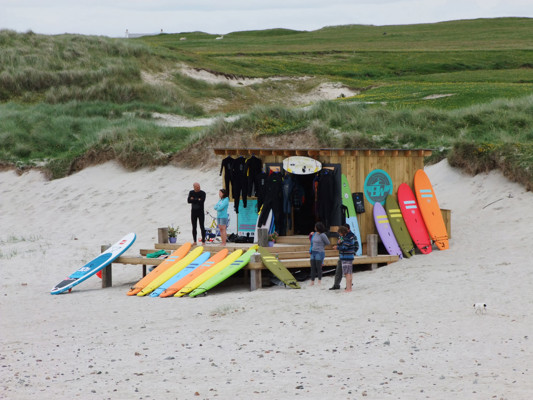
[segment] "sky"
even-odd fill
[[[313,30],[328,26],[352,24],[381,25],[428,23],[461,19],[508,17],[533,17],[533,0],[315,0],[0,0],[0,29],[8,29],[23,32],[31,31],[44,34],[74,33],[88,35],[102,35],[114,37],[124,37],[127,29],[131,33],[172,33],[200,31],[216,34],[223,34],[236,31],[282,28],[301,30]]]

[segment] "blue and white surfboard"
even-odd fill
[[[77,270],[67,278],[59,283],[51,290],[51,294],[59,294],[69,290],[73,287],[79,284],[107,266],[122,254],[133,244],[136,239],[135,233],[129,233],[97,257],[86,264]]]
[[[150,293],[149,297],[158,297],[164,291],[175,283],[180,280],[195,269],[208,260],[210,256],[210,252],[204,252],[191,263],[186,267],[171,278],[169,279],[160,286]]]

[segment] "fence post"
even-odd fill
[[[112,264],[110,264],[108,265],[102,269],[101,280],[102,278],[102,288],[112,287]],[[112,245],[108,244],[106,245],[101,245],[101,252],[104,252]]]
[[[367,237],[367,256],[372,257],[376,257],[378,254],[378,235],[376,234],[368,234]],[[378,265],[377,263],[372,263],[371,266],[371,270],[373,270],[377,269]]]

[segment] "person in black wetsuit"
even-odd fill
[[[195,182],[193,185],[193,189],[189,193],[187,201],[191,204],[191,212],[192,234],[194,243],[198,242],[197,241],[197,222],[200,226],[201,236],[202,243],[205,244],[205,228],[204,223],[205,219],[204,206],[206,196],[205,192],[201,190],[199,183]]]

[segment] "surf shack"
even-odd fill
[[[395,194],[400,183],[408,183],[412,188],[415,172],[424,167],[424,159],[433,153],[428,149],[405,150],[401,149],[343,149],[325,148],[319,149],[241,148],[219,147],[213,149],[215,155],[219,157],[222,177],[222,187],[229,189],[231,214],[228,229],[229,233],[235,232],[239,235],[253,235],[254,225],[257,221],[259,209],[265,202],[263,190],[268,191],[273,212],[279,216],[276,220],[276,230],[282,238],[288,236],[308,235],[313,229],[315,222],[322,221],[330,231],[336,231],[343,222],[345,214],[342,197],[347,195],[343,191],[341,177],[345,174],[349,187],[349,191],[355,206],[361,241],[365,246],[367,235],[376,233],[372,212],[373,203],[384,201],[388,194]],[[285,170],[283,162],[292,157],[304,157],[317,161],[320,165],[320,169],[302,174]],[[232,162],[245,165],[251,159],[255,165],[252,169],[244,168],[245,176],[235,182],[235,187],[240,194],[235,196],[232,180],[228,173],[232,167],[235,176],[235,165],[230,166]],[[260,179],[266,179],[272,174],[280,174],[282,182],[277,182],[273,189],[261,187],[261,181],[249,175],[253,168],[252,174],[259,170],[262,174]],[[246,188],[247,202],[244,208],[242,185],[249,184]]]

